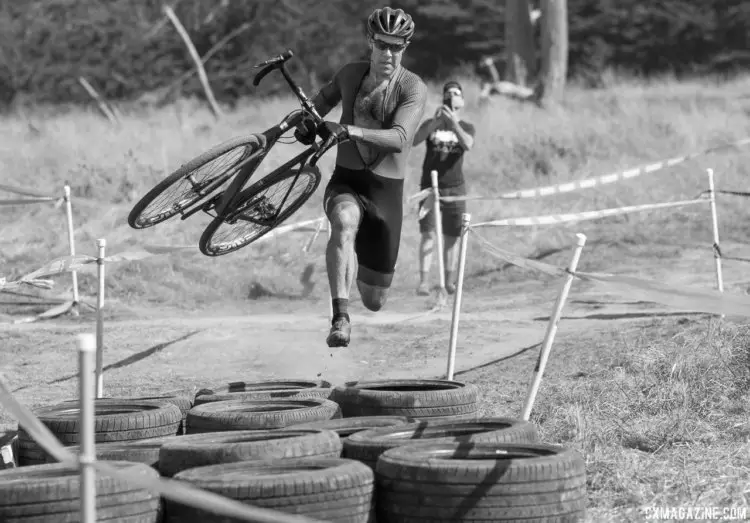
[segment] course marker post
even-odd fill
[[[568,270],[564,284],[559,294],[554,307],[554,311],[550,318],[545,336],[539,356],[536,363],[526,400],[522,413],[522,419],[528,421],[541,381],[555,335],[557,330],[557,326],[574,277],[581,254],[587,238],[584,234],[578,233],[576,246]]]
[[[440,198],[438,186],[438,172],[435,170],[431,170],[431,182],[433,194],[433,209],[435,224],[435,230],[437,253],[439,276],[439,287],[440,299],[444,299],[446,286],[445,277],[444,252],[442,224],[440,208]]]
[[[104,260],[106,243],[105,239],[97,239],[98,254],[97,258],[98,280],[98,286],[96,316],[96,398],[101,398],[103,395],[103,377],[102,373],[104,344],[103,343],[104,328],[103,325],[103,315],[105,284],[105,264]]]
[[[80,473],[80,499],[81,519],[82,523],[96,523],[96,491],[95,476],[96,472],[93,466],[95,457],[95,442],[94,423],[95,401],[93,395],[94,390],[92,357],[96,347],[96,340],[94,335],[88,333],[78,335],[79,369],[80,439],[79,467]]]
[[[464,278],[467,247],[471,215],[468,213],[462,213],[462,224],[460,242],[459,260],[456,291],[455,291],[452,315],[446,378],[449,380],[453,380],[455,368],[455,361],[459,319],[462,296],[462,291]]]
[[[713,246],[715,265],[716,283],[718,291],[723,293],[723,282],[721,256],[719,244],[719,240],[718,221],[716,205],[716,197],[714,179],[714,170],[708,167],[707,172],[709,182],[710,204],[712,218]],[[724,316],[722,313],[721,317],[723,320]]]
[[[71,190],[70,186],[66,184],[64,187],[64,200],[66,212],[69,247],[70,256],[75,256],[75,250],[74,231],[71,198]],[[78,315],[79,298],[77,272],[75,271],[71,271],[73,290],[73,301],[71,311],[73,315]]]

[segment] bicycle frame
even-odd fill
[[[294,81],[284,63],[293,56],[292,50],[286,52],[255,67],[265,66],[254,78],[253,84],[257,86],[264,77],[275,69],[279,69],[291,89],[304,108],[287,116],[279,123],[259,134],[266,139],[260,150],[242,160],[235,169],[235,173],[217,180],[207,195],[231,178],[231,182],[227,189],[205,201],[197,201],[193,208],[185,209],[182,214],[183,221],[202,209],[207,215],[213,206],[217,216],[228,221],[235,217],[237,204],[245,199],[248,195],[247,191],[242,189],[254,173],[257,166],[265,157],[284,133],[300,124],[306,115],[312,117],[317,125],[324,121],[310,100],[299,85]],[[310,164],[314,166],[317,161],[334,143],[330,137],[326,142],[313,143],[310,147],[267,175],[271,176],[289,169],[298,164],[303,166],[312,158]],[[279,208],[282,208],[294,184],[290,187]]]

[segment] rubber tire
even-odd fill
[[[176,434],[182,417],[180,410],[177,406],[166,401],[156,400],[129,400],[123,399],[113,400],[103,399],[95,399],[94,431],[96,443],[139,440],[167,436]],[[35,415],[57,438],[65,447],[79,444],[79,400],[72,400],[34,410]],[[48,458],[47,454],[21,426],[18,433],[19,465],[24,466],[45,463]]]
[[[376,470],[378,497],[378,519],[392,523],[423,521],[445,522],[486,521],[581,521],[585,518],[587,500],[585,462],[576,451],[559,446],[538,444],[437,443],[400,446],[386,451],[379,458]],[[532,454],[528,458],[517,454]]]
[[[291,428],[286,429],[259,431],[233,431],[181,436],[178,440],[169,442],[160,447],[158,468],[162,475],[170,477],[181,471],[191,468],[239,461],[279,459],[292,459],[314,457],[340,457],[342,446],[341,440],[334,431],[318,429],[302,429]]]
[[[403,380],[349,381],[343,386],[335,387],[331,399],[341,406],[343,417],[386,415],[405,416],[419,420],[430,419],[459,419],[466,418],[473,419],[477,417],[478,409],[477,399],[478,393],[476,386],[456,381],[446,380]]]
[[[342,457],[358,460],[375,469],[379,456],[389,449],[405,445],[461,442],[509,444],[534,444],[539,442],[538,432],[535,426],[527,421],[508,418],[497,417],[465,421],[444,420],[415,422],[400,426],[378,428],[356,433],[344,440]]]
[[[181,435],[166,436],[142,440],[97,444],[95,447],[96,460],[119,461],[124,461],[142,463],[152,467],[158,471],[159,457],[160,448],[165,444],[173,441],[182,439]],[[78,454],[80,451],[80,445],[66,447],[72,452]],[[55,463],[56,461],[54,457],[47,455],[47,463]]]
[[[328,399],[332,396],[333,388],[311,388],[309,389],[294,389],[284,390],[248,392],[231,392],[212,394],[203,394],[195,397],[194,406],[197,406],[218,401],[262,401],[285,400],[294,400],[314,398],[317,399]]]
[[[356,461],[334,458],[255,462],[243,462],[195,468],[176,474],[175,479],[186,481],[198,487],[254,506],[277,510],[284,513],[302,515],[318,520],[340,523],[367,523],[370,519],[374,504],[374,476],[371,470]],[[219,522],[225,519],[167,500],[165,507],[165,523]]]
[[[39,523],[80,522],[80,473],[77,467],[59,463],[53,463],[0,471],[0,521],[7,523],[27,523],[31,521]],[[101,474],[95,474],[97,521],[107,521],[131,523],[156,523],[161,520],[162,514],[160,495],[127,482]],[[149,478],[158,478],[158,472],[143,464],[116,461],[109,464],[115,467],[135,472]]]
[[[286,399],[263,401],[220,401],[203,404],[193,408],[188,413],[186,421],[187,434],[234,430],[263,430],[283,428],[296,424],[305,422],[341,418],[341,410],[337,404],[329,400],[320,398],[307,398],[305,399]]]
[[[413,422],[413,419],[401,416],[364,416],[366,417],[343,418],[304,423],[292,426],[295,428],[315,428],[335,431],[344,442],[353,434],[378,428],[403,427]]]
[[[182,418],[176,433],[178,435],[185,433],[185,419],[188,411],[194,406],[194,402],[187,395],[162,395],[160,396],[121,397],[108,397],[104,399],[133,400],[157,400],[166,401],[175,405],[181,410]]]
[[[280,225],[301,208],[317,189],[321,180],[321,175],[317,167],[307,166],[301,170],[313,174],[314,181],[301,196],[286,208],[273,226],[260,234],[254,235],[231,247],[221,251],[210,248],[210,243],[215,233],[224,222],[223,218],[219,217],[214,218],[206,227],[199,240],[199,250],[206,256],[215,257],[228,254],[251,244],[267,234]],[[242,195],[236,205],[240,206],[246,201],[254,197],[260,192],[279,182],[296,175],[295,171],[301,171],[298,169],[290,169],[273,175],[264,177],[242,191]]]
[[[270,400],[278,398],[292,398],[296,399],[307,398],[320,398],[329,399],[333,391],[330,383],[326,381],[284,380],[269,380],[254,382],[231,382],[225,386],[209,389],[202,389],[197,392],[194,401],[194,406],[215,401],[240,400]]]
[[[251,146],[257,150],[261,148],[263,142],[256,133],[248,136],[236,137],[219,144],[182,165],[178,169],[161,181],[136,203],[128,216],[128,225],[134,229],[145,229],[163,222],[175,216],[179,210],[146,226],[138,226],[137,219],[141,213],[163,192],[178,181],[185,178],[197,168],[242,145]],[[191,205],[205,196],[192,200]],[[241,158],[238,163],[245,158]]]

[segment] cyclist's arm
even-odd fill
[[[312,98],[312,102],[320,116],[324,118],[341,100],[342,97],[338,80],[339,72],[329,82],[320,89],[316,95]]]
[[[397,109],[391,127],[387,129],[369,129],[351,125],[347,125],[348,132],[352,140],[366,144],[386,152],[400,152],[412,143],[418,126],[423,116],[427,98],[427,88],[423,82],[419,81],[409,87]]]

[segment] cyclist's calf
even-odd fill
[[[388,289],[371,285],[358,280],[357,281],[357,286],[364,306],[371,311],[376,312],[380,310],[385,304],[387,300],[387,295]]]

